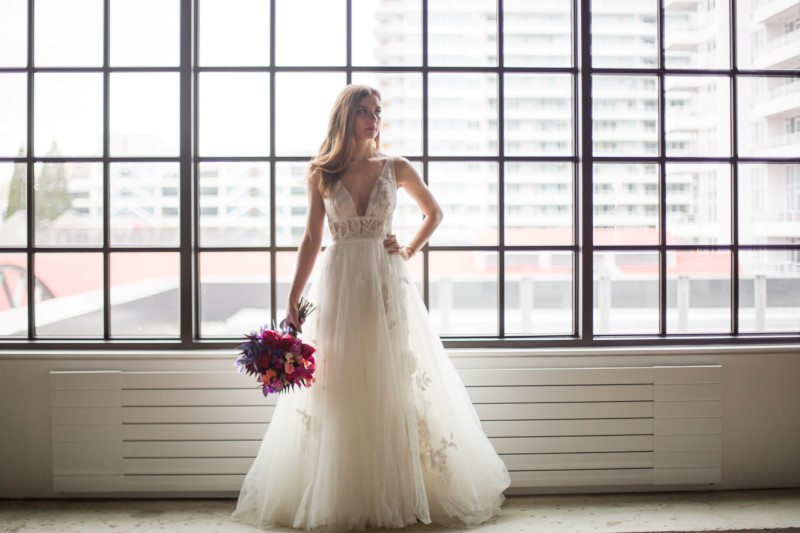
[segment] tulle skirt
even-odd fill
[[[305,323],[301,337],[317,347],[316,384],[281,395],[255,461],[245,479],[233,519],[263,528],[280,525],[317,531],[339,531],[372,527],[401,527],[419,522],[456,526],[480,524],[499,511],[509,480],[508,471],[484,434],[464,386],[436,334],[431,329],[426,309],[401,257],[387,254],[380,239],[338,241],[327,248],[308,297],[318,307]]]

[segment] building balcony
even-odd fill
[[[793,95],[793,98],[797,96],[800,92],[800,78],[798,78],[770,89],[768,92],[769,97],[774,98],[779,98],[788,95]]]
[[[749,228],[751,236],[756,237],[783,238],[790,238],[794,239],[800,237],[800,211],[796,210],[769,213],[756,216]]]
[[[652,15],[652,8],[650,2],[631,2],[628,0],[607,0],[602,3],[602,8],[595,8],[593,11],[598,14],[623,14],[628,15],[633,14]],[[689,5],[697,4],[697,0],[683,0],[681,3]]]
[[[683,11],[690,10],[694,10],[699,2],[699,0],[664,0],[664,9],[667,10]]]
[[[800,30],[794,30],[794,31],[781,35],[762,44],[755,49],[754,67],[758,69],[775,68],[782,68],[789,69],[796,68],[800,63],[800,55],[797,50],[800,49]]]
[[[763,117],[769,117],[779,115],[792,115],[800,109],[800,79],[787,82],[756,95],[758,102],[754,107],[754,114]]]
[[[800,132],[778,135],[773,135],[766,139],[761,140],[756,143],[757,152],[755,155],[763,157],[790,157],[794,156],[800,152]]]
[[[784,18],[793,10],[797,10],[797,4],[796,0],[754,0],[752,11],[753,15],[752,20],[756,23],[764,23],[777,18]]]
[[[771,261],[766,261],[764,262],[753,262],[750,266],[751,271],[761,274],[782,274],[795,275],[800,274],[800,263],[793,261],[781,261],[777,262]]]
[[[665,49],[672,52],[681,51],[696,51],[703,43],[712,43],[723,36],[720,35],[720,29],[715,18],[706,16],[705,17],[693,16],[689,21],[688,27],[673,29],[669,29],[665,34]]]

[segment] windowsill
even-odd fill
[[[464,359],[500,357],[510,358],[571,357],[690,355],[716,355],[757,353],[770,354],[800,354],[800,344],[787,344],[695,345],[616,347],[566,348],[455,348],[447,349],[448,354],[454,359]],[[134,360],[184,360],[188,359],[209,360],[235,360],[236,351],[233,347],[231,350],[115,350],[111,349],[97,350],[0,350],[0,360],[103,360],[107,359]]]

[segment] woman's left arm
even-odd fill
[[[391,233],[387,239],[389,252],[400,253],[405,259],[409,259],[425,245],[443,219],[442,209],[431,192],[413,166],[404,158],[397,158],[394,162],[395,177],[398,188],[403,187],[420,208],[424,215],[423,222],[414,237],[405,245],[401,247],[397,246],[396,237]]]

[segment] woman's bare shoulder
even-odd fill
[[[391,158],[394,168],[396,179],[399,185],[410,180],[419,179],[418,173],[410,161],[404,157],[396,156]]]

